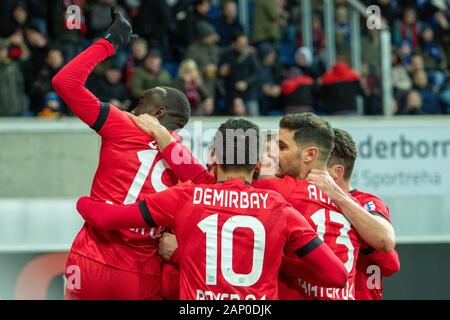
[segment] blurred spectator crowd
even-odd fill
[[[286,113],[310,111],[323,115],[352,115],[357,113],[357,96],[362,97],[364,113],[370,115],[382,114],[380,39],[380,31],[367,29],[365,20],[361,19],[362,43],[362,68],[359,74],[350,67],[350,10],[344,0],[335,0],[336,64],[328,71],[325,67],[325,53],[326,39],[323,23],[323,1],[313,1],[312,30],[313,52],[302,44],[301,0],[249,0],[248,10],[250,21],[248,26],[241,25],[236,0],[91,0],[1,0],[0,5],[0,116],[34,116],[52,118],[72,115],[53,90],[51,80],[64,64],[103,35],[111,21],[110,8],[114,4],[132,23],[134,31],[140,36],[96,68],[87,83],[88,88],[103,101],[109,101],[124,110],[130,110],[145,90],[157,86],[174,86],[183,91],[191,103],[193,115],[278,115]],[[378,5],[385,21],[392,30],[392,78],[394,98],[393,109],[394,114],[450,114],[450,0],[379,0],[362,1],[366,5]],[[76,30],[67,29],[65,21],[67,9],[71,4],[81,7],[80,28]]]

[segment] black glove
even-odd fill
[[[132,28],[129,22],[123,17],[121,13],[119,13],[115,7],[111,7],[111,17],[113,21],[108,28],[106,34],[104,38],[114,45],[116,51],[121,47],[126,45],[130,40],[132,36]]]

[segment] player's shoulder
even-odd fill
[[[356,198],[363,206],[371,202],[388,207],[386,203],[382,199],[375,195],[371,193],[361,191],[361,190],[356,189],[356,190],[350,193],[352,197]],[[368,210],[371,211],[373,210]]]
[[[355,190],[350,194],[355,198],[356,198],[367,211],[374,213],[378,213],[390,220],[390,215],[389,211],[390,211],[388,206],[382,199],[377,196],[367,192],[363,192],[359,190]]]

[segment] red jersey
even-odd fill
[[[221,184],[209,185],[194,185],[188,182],[146,198],[145,203],[155,224],[172,228],[177,236],[180,264],[180,299],[214,300],[240,299],[244,300],[278,299],[277,277],[283,254],[290,256],[315,241],[319,241],[317,235],[305,219],[276,192],[257,189],[245,184],[241,179],[232,179]]]
[[[317,232],[319,236],[331,249],[344,264],[348,273],[348,282],[346,287],[342,289],[320,287],[302,279],[298,279],[280,274],[280,299],[284,299],[289,300],[294,299],[345,300],[351,300],[355,299],[355,290],[354,286],[356,270],[356,261],[358,256],[361,240],[355,229],[343,214],[339,208],[317,187],[306,180],[300,180],[287,176],[282,179],[272,179],[254,180],[253,185],[257,188],[274,190],[279,193],[295,208],[304,215],[306,219]],[[288,259],[287,265],[293,264],[294,266],[298,262]]]
[[[399,271],[400,264],[397,253],[394,249],[391,253],[385,253],[380,251],[376,251],[365,242],[357,261],[357,268],[355,281],[356,295],[357,300],[382,300],[382,275],[388,276]],[[370,213],[379,215],[391,222],[388,206],[379,198],[369,193],[365,193],[358,190],[350,191],[352,196],[356,198],[364,207]]]
[[[78,117],[96,131],[101,137],[101,145],[99,163],[93,182],[91,190],[91,197],[96,200],[121,204],[130,204],[142,199],[145,195],[163,190],[170,186],[177,184],[178,180],[162,159],[155,140],[136,127],[126,114],[108,103],[102,103],[89,91],[84,86],[86,79],[97,64],[114,53],[114,48],[108,41],[101,39],[68,63],[55,77],[52,82],[58,94]],[[158,244],[159,228],[134,229],[115,231],[104,231],[85,223],[72,244],[71,251],[109,266],[128,271],[145,274],[160,275],[161,260],[158,254]]]

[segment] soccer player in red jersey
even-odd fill
[[[295,207],[306,216],[311,225],[315,227],[325,240],[346,265],[350,274],[348,287],[341,291],[330,288],[319,288],[312,284],[320,284],[320,278],[315,278],[306,273],[302,274],[303,281],[298,281],[290,277],[290,284],[285,286],[287,277],[282,277],[280,298],[287,299],[303,299],[307,298],[328,299],[354,299],[354,286],[355,266],[360,240],[355,230],[345,216],[349,215],[357,225],[365,224],[372,226],[379,227],[380,223],[363,209],[358,202],[347,194],[341,195],[336,200],[339,204],[332,201],[326,196],[314,185],[305,180],[309,173],[316,169],[326,170],[327,160],[333,146],[334,133],[328,122],[310,113],[286,116],[281,120],[279,133],[280,155],[279,174],[283,179],[266,179],[253,182],[254,186],[274,190],[280,193]],[[188,149],[182,145],[175,143],[166,130],[157,123],[156,119],[144,116],[132,118],[146,132],[154,135],[158,142],[164,158],[182,181],[191,180],[195,183],[214,183],[215,179],[192,155]],[[378,248],[381,244],[374,240],[371,244]],[[294,268],[283,268],[286,272],[291,269],[300,270],[296,265]],[[367,229],[362,228],[365,237],[368,233]],[[336,215],[343,212],[346,215]]]
[[[348,192],[354,197],[359,200],[365,209],[383,222],[391,222],[388,206],[379,198],[374,195],[360,191],[351,187],[350,181],[357,156],[357,152],[355,143],[351,135],[347,132],[341,129],[335,129],[335,146],[328,162],[328,171],[339,187]],[[356,297],[357,300],[382,300],[382,276],[390,276],[399,271],[400,265],[398,255],[395,249],[387,253],[376,249],[364,243],[357,261],[357,269],[355,281]]]
[[[191,181],[150,196],[137,204],[127,205],[111,205],[83,197],[78,202],[77,209],[88,223],[104,229],[116,229],[134,225],[140,227],[147,225],[151,227],[158,225],[172,228],[177,236],[180,268],[180,299],[242,299],[249,300],[278,298],[277,277],[283,254],[293,260],[307,265],[318,274],[323,275],[323,280],[335,286],[344,287],[347,280],[347,273],[343,264],[323,242],[302,215],[291,206],[276,192],[254,188],[251,184],[253,174],[259,160],[259,127],[246,120],[229,120],[220,126],[215,136],[214,149],[215,157],[214,170],[218,183],[213,185],[207,184],[193,185]],[[235,133],[230,137],[230,130]]]
[[[147,194],[161,191],[178,183],[177,177],[167,166],[162,158],[156,142],[152,137],[142,132],[130,119],[126,114],[113,105],[101,102],[83,86],[95,66],[115,53],[117,49],[129,41],[131,33],[131,25],[119,14],[114,17],[105,37],[92,45],[72,60],[53,78],[52,83],[57,93],[77,116],[101,136],[101,146],[99,163],[91,189],[91,197],[96,200],[118,204],[130,204],[140,200]],[[110,231],[102,230],[87,223],[82,228],[73,243],[67,263],[66,277],[72,276],[70,270],[78,270],[81,278],[81,286],[74,286],[68,281],[65,299],[159,299],[161,259],[158,254],[158,239],[161,228],[139,228],[132,226],[128,229]],[[160,120],[161,124],[170,130],[181,128],[188,122],[190,111],[189,103],[184,95],[176,89],[165,87],[156,87],[145,92],[134,110],[135,114],[151,114]]]

